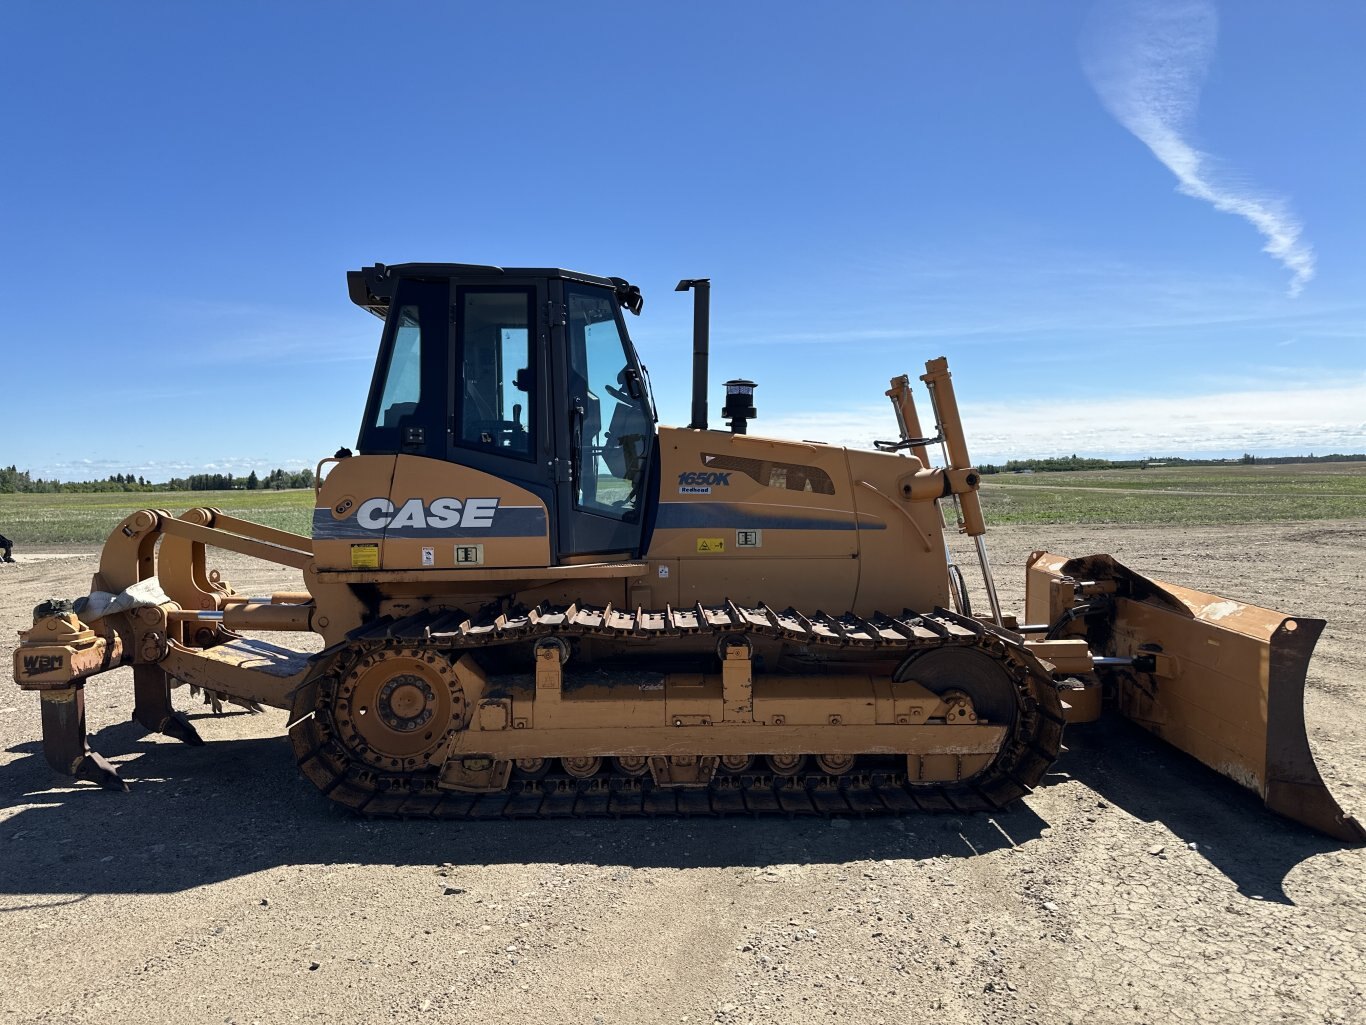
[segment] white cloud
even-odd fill
[[[1112,458],[1176,455],[1221,457],[1249,452],[1262,455],[1366,452],[1366,377],[1334,387],[1232,390],[1198,395],[1110,397],[1081,400],[1041,400],[959,404],[970,453],[977,463],[999,463],[1010,459],[1076,454]],[[838,412],[814,412],[791,418],[777,417],[751,426],[754,433],[769,437],[813,440],[868,449],[872,440],[896,437],[890,403]],[[921,396],[921,422],[932,419]]]
[[[1105,107],[1177,177],[1179,191],[1247,220],[1267,239],[1263,249],[1291,271],[1290,295],[1297,295],[1316,272],[1314,251],[1301,237],[1303,229],[1283,199],[1263,194],[1216,171],[1211,157],[1187,141],[1197,107],[1199,87],[1212,57],[1217,30],[1217,15],[1210,0],[1115,0],[1101,6],[1082,50],[1085,69]]]

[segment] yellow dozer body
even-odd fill
[[[203,509],[136,511],[108,539],[88,597],[40,606],[15,655],[15,681],[41,698],[45,755],[56,770],[115,789],[124,781],[86,742],[84,686],[98,672],[133,666],[135,719],[146,728],[200,744],[196,729],[171,705],[171,689],[187,684],[226,700],[288,709],[290,738],[302,772],[333,800],[367,814],[421,816],[802,812],[832,814],[1000,808],[1028,793],[1060,753],[1064,723],[1092,721],[1110,707],[1262,796],[1271,809],[1347,842],[1366,836],[1323,786],[1307,744],[1301,706],[1306,665],[1323,624],[1152,581],[1100,555],[1075,560],[1038,552],[1029,560],[1024,621],[1000,610],[983,539],[985,527],[946,361],[925,365],[936,434],[924,437],[906,377],[888,390],[901,437],[869,451],[749,436],[753,382],[727,382],[729,430],[709,429],[706,412],[707,280],[682,281],[696,300],[693,421],[688,428],[661,427],[622,313],[640,311],[640,292],[623,280],[553,270],[414,263],[352,272],[351,299],[386,322],[357,448],[320,463],[311,538]],[[209,547],[249,555],[301,571],[298,592],[244,597],[207,566]],[[974,616],[944,538],[945,508],[975,542],[991,611]],[[255,634],[315,632],[323,649],[310,655]],[[930,447],[942,446],[944,466],[931,466]]]

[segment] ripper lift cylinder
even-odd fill
[[[926,372],[921,378],[929,392],[949,466],[955,469],[964,469],[972,467],[946,358],[940,357],[926,363]],[[983,536],[986,528],[978,491],[974,489],[955,496],[962,519],[961,530],[974,540],[994,621],[999,625],[1003,622],[999,601]]]

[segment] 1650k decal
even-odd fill
[[[715,472],[685,471],[678,475],[679,494],[710,494],[713,486],[729,486],[730,472]]]
[[[680,486],[689,485],[728,486],[729,482],[730,472],[712,472],[687,471],[679,473],[678,482]]]

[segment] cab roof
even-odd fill
[[[499,279],[556,278],[602,286],[619,291],[632,288],[624,279],[604,277],[560,268],[542,268],[504,267],[457,263],[408,263],[390,265],[378,264],[347,273],[348,290],[352,302],[382,318],[386,317],[397,282],[402,279],[455,279],[486,282],[493,282]]]

